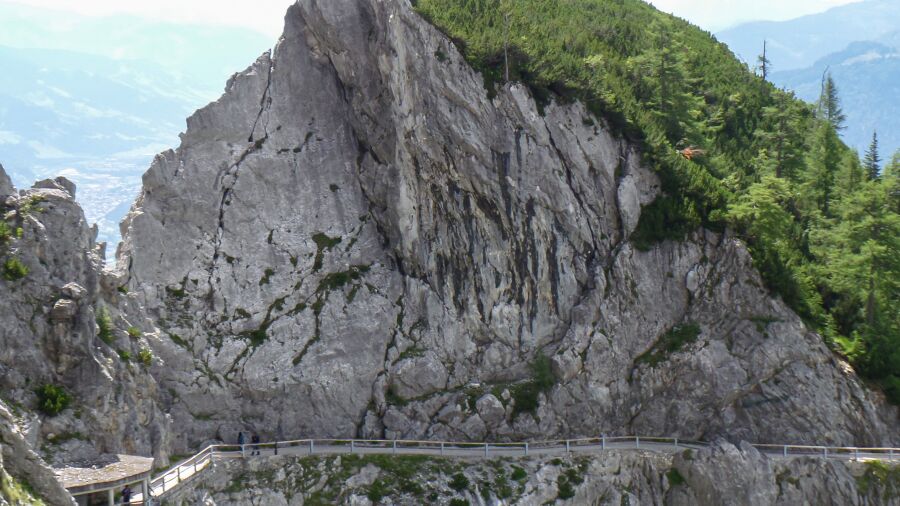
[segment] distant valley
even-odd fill
[[[100,228],[98,240],[108,242],[110,254],[119,240],[118,222],[126,214],[140,187],[140,177],[157,153],[178,145],[178,135],[184,128],[184,118],[220,95],[228,77],[246,66],[273,43],[264,36],[248,30],[231,28],[189,27],[128,17],[90,18],[0,2],[0,93],[0,157],[18,187],[28,187],[34,180],[63,175],[78,183],[78,197],[90,222],[96,222]]]

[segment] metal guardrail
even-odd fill
[[[231,458],[245,458],[254,454],[267,455],[389,454],[484,458],[495,456],[529,456],[612,450],[642,450],[654,452],[673,452],[691,448],[698,449],[710,446],[709,442],[660,437],[619,436],[603,436],[592,438],[504,443],[403,440],[325,439],[306,439],[237,445],[219,444],[209,445],[193,456],[176,464],[162,474],[151,480],[151,495],[158,498],[199,474],[217,460]],[[900,460],[900,448],[869,448],[798,445],[752,444],[760,452],[773,457],[814,457],[853,460]]]

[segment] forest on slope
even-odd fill
[[[507,80],[526,83],[539,103],[579,100],[620,134],[642,145],[645,162],[656,170],[664,183],[664,194],[645,208],[632,241],[639,249],[649,249],[660,240],[678,240],[702,225],[713,230],[731,229],[747,242],[756,264],[772,293],[778,294],[865,377],[881,386],[891,401],[900,404],[900,152],[884,164],[875,141],[863,160],[838,138],[845,119],[836,88],[830,80],[825,83],[819,103],[811,106],[752,72],[710,34],[638,0],[414,0],[418,12],[453,39],[470,63],[483,74],[488,95]]]

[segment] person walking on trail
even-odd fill
[[[259,446],[260,440],[261,442],[259,435],[255,433],[252,437],[252,443],[253,443],[251,456],[252,455],[260,455]]]
[[[122,500],[122,504],[127,505],[131,504],[132,491],[129,485],[126,485],[123,489],[121,493]]]

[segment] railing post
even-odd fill
[[[309,453],[311,456],[314,452],[314,441],[311,439],[310,438],[309,445]]]
[[[675,448],[678,448],[678,438],[675,438],[674,440],[674,444]]]
[[[601,446],[604,451],[606,448],[606,437],[605,435],[601,437]]]
[[[524,448],[525,452],[525,456],[528,456],[529,454],[529,443],[527,442],[525,442],[525,446]]]
[[[244,458],[246,457],[245,450],[246,452],[246,446],[247,445],[243,444],[241,446],[241,457]]]
[[[854,448],[855,459],[858,460],[859,460],[859,448]]]
[[[823,447],[823,456],[826,458],[828,458],[828,449],[827,447]]]
[[[444,442],[441,442],[440,445],[440,455],[443,456],[444,456],[444,450],[445,446]]]
[[[397,446],[397,442],[395,438],[393,441],[392,450],[392,454],[396,454]]]
[[[566,453],[569,453],[570,451],[570,441],[568,440],[565,441],[566,447]]]
[[[894,459],[894,451],[892,447],[890,450],[889,448],[889,460],[893,461]]]
[[[349,442],[351,443],[350,448],[350,452],[351,454],[354,453],[355,445],[354,439]]]
[[[640,449],[640,438],[636,436],[635,438],[636,448]]]
[[[484,455],[487,459],[489,452],[489,444],[487,443],[485,443],[484,450]]]
[[[788,453],[787,445],[784,445],[783,448],[783,457],[787,457]]]
[[[176,468],[177,476],[177,483],[179,483],[182,481],[181,474],[181,467],[180,465]]]

